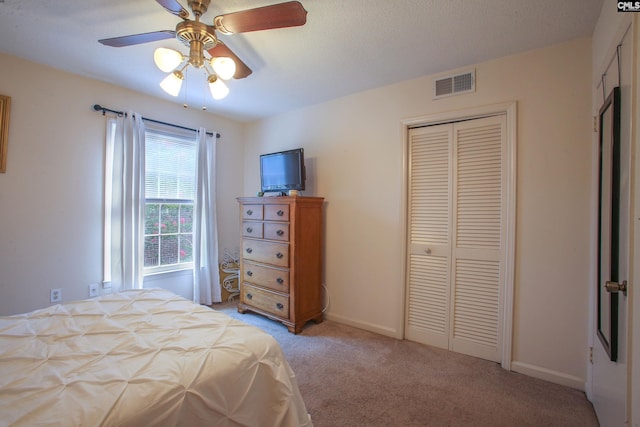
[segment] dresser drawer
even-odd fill
[[[242,244],[242,257],[246,259],[252,260],[257,262],[270,264],[281,267],[289,267],[289,245],[285,243],[278,243],[247,239],[243,239]]]
[[[255,264],[245,261],[242,266],[241,279],[243,282],[247,282],[255,284],[281,292],[285,293],[289,293],[289,271],[287,270],[278,269]]]
[[[242,299],[244,303],[281,317],[288,318],[289,316],[289,298],[285,295],[281,295],[271,291],[265,290],[243,283],[242,288]]]
[[[251,220],[251,219],[256,220],[262,220],[264,216],[263,215],[263,205],[253,205],[249,204],[247,205],[243,205],[242,212],[242,219]]]
[[[264,223],[264,238],[274,240],[289,241],[289,223]]]
[[[242,235],[246,237],[263,238],[264,234],[263,233],[263,223],[259,222],[243,221],[242,228]]]
[[[270,205],[265,205],[264,210],[264,219],[274,221],[289,221],[289,204],[268,204]]]

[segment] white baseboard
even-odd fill
[[[585,379],[559,372],[522,362],[516,361],[511,361],[511,370],[515,372],[521,373],[532,377],[544,380],[565,386],[580,390],[585,392]]]
[[[397,335],[400,333],[396,329],[389,328],[375,324],[364,322],[355,321],[355,320],[341,316],[329,313],[324,314],[325,319],[333,321],[360,329],[376,333],[390,337],[398,339],[402,339],[402,337]]]

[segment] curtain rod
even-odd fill
[[[144,117],[142,117],[142,121],[143,120],[151,122],[158,124],[166,125],[181,129],[190,131],[197,132],[197,130],[192,128],[182,126],[166,122],[156,120]],[[127,115],[122,111],[113,110],[102,106],[98,104],[93,104],[93,111],[101,111],[104,116],[106,112],[114,113],[119,116]],[[213,132],[207,132],[207,136],[213,136]],[[220,138],[220,134],[216,132],[216,138]]]

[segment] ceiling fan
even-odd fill
[[[241,79],[250,75],[253,71],[219,39],[216,32],[224,34],[232,34],[305,25],[307,12],[299,1],[293,1],[215,16],[212,25],[207,25],[199,20],[205,14],[210,4],[210,0],[187,0],[188,5],[195,19],[189,19],[190,13],[176,0],[155,0],[168,11],[182,19],[176,26],[175,30],[165,30],[98,40],[101,44],[114,47],[122,47],[168,39],[175,37],[190,48],[189,56],[184,58],[186,60],[185,67],[189,65],[199,69],[207,64],[204,54],[206,50],[212,58],[231,58],[235,64],[235,71],[231,77]]]

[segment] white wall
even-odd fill
[[[240,123],[198,110],[190,109],[97,81],[73,75],[0,54],[0,94],[11,96],[12,100],[9,136],[7,172],[0,175],[0,316],[28,311],[49,305],[49,289],[61,287],[64,302],[88,297],[88,284],[102,281],[102,248],[103,184],[105,118],[90,108],[95,103],[117,110],[135,110],[147,117],[195,128],[202,126],[222,133],[218,145],[218,207],[220,248],[238,248],[238,219],[236,198],[244,188],[241,169],[243,162],[243,127]],[[171,282],[168,287],[190,296],[190,278],[188,274],[178,282]]]
[[[431,76],[369,91],[253,123],[247,128],[244,195],[253,195],[259,187],[258,154],[287,148],[304,147],[309,170],[307,195],[325,196],[326,204],[324,281],[330,295],[329,318],[393,336],[402,336],[404,270],[402,225],[403,139],[401,121],[408,118],[511,101],[518,102],[515,298],[513,326],[513,369],[583,389],[586,374],[587,320],[590,263],[591,167],[591,42],[588,38],[475,65],[478,88],[475,93],[433,101],[431,97]]]

